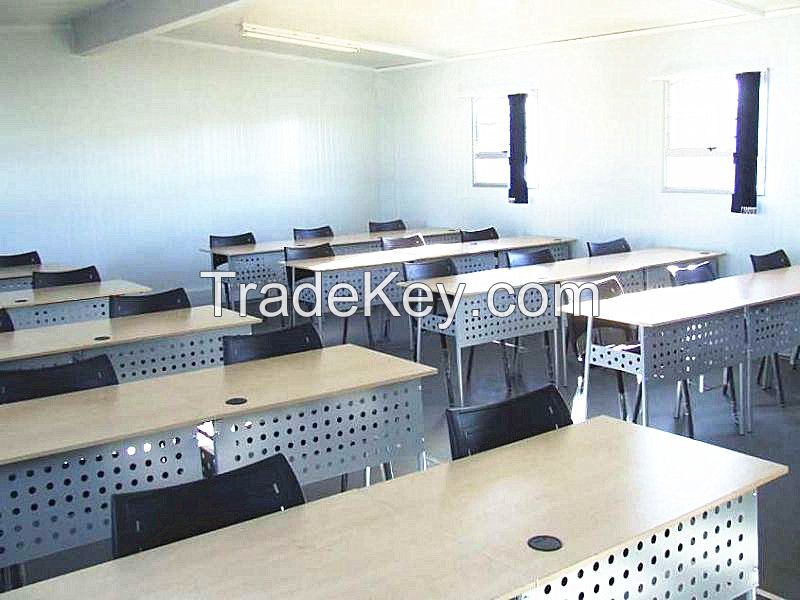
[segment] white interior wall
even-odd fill
[[[549,46],[505,56],[452,62],[430,67],[380,73],[378,83],[381,158],[380,203],[384,215],[400,214],[409,219],[471,227],[495,225],[505,234],[534,233],[573,236],[581,241],[577,254],[585,255],[585,241],[627,236],[634,247],[659,244],[724,250],[731,254],[722,267],[731,274],[750,270],[748,253],[770,251],[783,245],[800,264],[800,169],[797,165],[800,147],[800,15],[731,25],[599,42]],[[771,71],[766,197],[760,199],[761,213],[755,217],[730,214],[730,195],[662,193],[663,127],[663,84],[651,78],[689,70],[722,68],[748,69],[769,67]],[[517,91],[524,86],[538,88],[541,120],[539,184],[527,205],[508,205],[504,189],[471,187],[471,114],[469,92],[486,88],[504,87]]]
[[[211,286],[197,276],[210,260],[198,251],[211,234],[231,234],[251,230],[261,239],[285,239],[294,227],[330,223],[337,231],[364,231],[377,195],[374,72],[345,67],[178,45],[156,40],[140,40],[90,57],[71,56],[63,32],[4,31],[0,37],[0,254],[38,249],[46,261],[82,266],[96,263],[104,278],[125,278],[160,288],[181,285],[205,291]]]

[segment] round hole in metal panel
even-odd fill
[[[227,399],[225,403],[233,406],[246,404],[248,400],[246,399],[248,398],[240,397],[234,397],[234,398]]]
[[[538,551],[549,552],[560,550],[562,548],[562,544],[561,540],[553,536],[547,535],[537,535],[529,539],[527,543],[530,548]]]

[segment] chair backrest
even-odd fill
[[[112,385],[116,385],[118,381],[112,364],[105,354],[93,358],[64,365],[34,369],[0,371],[0,405],[43,397],[74,392]]]
[[[461,241],[462,243],[478,241],[499,239],[499,234],[493,226],[485,229],[472,231],[462,230],[460,232]]]
[[[211,235],[209,238],[209,245],[211,249],[230,246],[251,245],[256,243],[255,235],[251,232],[227,236],[219,236]],[[219,266],[228,262],[228,258],[224,255],[220,255],[212,253],[212,266],[215,270]]]
[[[609,277],[591,282],[597,287],[599,300],[606,300],[614,298],[624,294],[624,289],[621,283],[616,276]]]
[[[334,233],[331,227],[326,225],[320,227],[303,229],[305,228],[294,228],[293,233],[294,240],[297,241],[320,238],[330,238],[334,237]]]
[[[381,242],[382,250],[391,250],[395,249],[417,247],[425,245],[425,242],[422,236],[418,235],[412,235],[414,236],[400,237],[382,237]]]
[[[319,245],[300,247],[284,247],[284,260],[287,262],[295,260],[299,260],[332,257],[336,255],[330,243],[324,243]],[[304,269],[294,269],[294,282],[298,281],[307,277],[313,277],[314,273]],[[287,281],[292,282],[292,267],[286,266],[287,277]]]
[[[783,268],[791,266],[791,262],[787,254],[783,249],[780,249],[771,253],[763,255],[751,255],[750,257],[754,272],[759,272]]]
[[[452,457],[455,460],[561,428],[572,424],[570,412],[557,388],[552,385],[501,402],[456,409],[449,408],[446,412]]]
[[[604,242],[587,242],[588,253],[590,257],[630,252],[631,248],[629,244],[625,238],[620,238]]]
[[[150,313],[187,308],[191,306],[188,296],[184,288],[178,288],[171,290],[149,295],[111,296],[109,307],[109,318],[115,318]]]
[[[10,332],[14,331],[14,326],[10,316],[6,309],[0,308],[0,333]]]
[[[398,231],[404,231],[407,229],[406,225],[402,219],[396,219],[396,220],[381,222],[369,222],[369,233],[378,233]]]
[[[90,266],[84,268],[66,271],[33,272],[32,277],[32,287],[36,289],[48,287],[55,287],[100,282],[100,276],[96,266]]]
[[[679,286],[712,281],[716,279],[716,275],[712,263],[707,261],[701,263],[689,265],[685,267],[673,266],[667,267],[674,285]]]
[[[403,263],[404,280],[409,281],[414,281],[432,278],[437,278],[450,276],[458,274],[455,264],[451,259],[438,259],[434,260],[407,262]]]
[[[205,479],[175,486],[139,492],[112,495],[111,525],[113,558],[119,558],[300,505],[304,503],[302,490],[292,469],[284,455],[277,454],[253,464]]]
[[[261,334],[230,336],[223,336],[223,350],[224,364],[229,365],[249,361],[262,359],[319,349],[323,347],[320,336],[309,322],[303,325]]]
[[[37,251],[30,252],[12,255],[0,255],[0,268],[23,266],[30,265],[41,265],[41,259]]]
[[[556,261],[550,249],[544,249],[542,250],[510,250],[506,252],[507,256],[508,264],[510,268],[525,266],[552,263]]]

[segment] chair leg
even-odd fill
[[[451,358],[446,336],[440,333],[440,345],[443,358],[445,364],[444,375],[447,396],[450,406],[454,406],[454,398],[451,377]]]
[[[513,387],[512,382],[511,375],[506,346],[503,340],[501,340],[500,345],[505,377],[507,391],[512,391]]]
[[[469,352],[467,366],[466,380],[469,382],[471,378],[473,366],[473,362],[476,346],[471,346]]]
[[[228,282],[223,282],[223,286],[226,300],[226,305],[229,310],[233,310],[234,309],[230,292],[230,286]]]
[[[367,465],[364,470],[365,487],[370,487],[371,483],[371,467]]]
[[[764,390],[769,389],[766,381],[767,375],[766,365],[767,357],[763,357],[760,362],[758,371],[757,376],[757,382],[762,388]]]
[[[543,333],[546,358],[546,375],[549,382],[555,383],[555,371],[553,361],[552,344],[549,330]]]
[[[343,327],[342,340],[342,344],[346,344],[347,342],[348,335],[349,317],[344,317]]]
[[[412,316],[408,315],[409,341],[409,349],[411,356],[415,356],[416,352],[415,345],[415,322]]]
[[[642,399],[642,383],[641,379],[637,378],[636,400],[632,416],[631,423],[637,423],[639,419],[639,414],[641,409]]]
[[[728,367],[723,370],[722,392],[723,396],[728,397],[730,388],[730,377],[732,373],[732,367]]]
[[[795,350],[792,356],[791,363],[792,369],[796,369],[797,367],[798,361],[800,361],[800,346],[798,346]]]
[[[695,438],[692,407],[690,394],[689,390],[688,381],[684,379],[680,381],[685,403],[685,407],[687,418],[687,426],[689,437],[693,439]]]
[[[674,419],[677,420],[682,417],[683,409],[683,405],[682,386],[679,380],[676,384],[676,400],[674,414]]]
[[[780,360],[779,355],[776,353],[772,355],[772,363],[775,380],[775,384],[781,408],[786,406],[783,385],[781,377],[780,366]]]
[[[617,387],[620,418],[624,421],[628,420],[626,396],[623,373],[622,371],[615,371]]]
[[[385,462],[381,464],[384,480],[387,481],[394,479],[393,468],[391,462]]]
[[[340,480],[340,491],[343,492],[347,491],[349,483],[349,475],[346,473],[341,475]]]
[[[386,342],[390,339],[391,319],[391,314],[387,308],[384,323],[383,338]]]
[[[371,317],[365,316],[367,333],[368,335],[368,344],[370,348],[375,348],[375,343],[372,330],[371,321]]]
[[[737,430],[739,429],[740,417],[738,409],[737,394],[735,383],[733,367],[727,367],[725,370],[725,380],[729,390],[729,397],[731,404],[732,413]]]
[[[415,356],[415,362],[419,363],[421,362],[422,342],[422,334],[421,319],[416,319],[416,328],[415,335],[416,333]]]

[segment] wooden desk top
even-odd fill
[[[4,424],[0,444],[0,465],[185,426],[192,426],[212,419],[251,413],[265,409],[328,397],[353,391],[419,379],[437,373],[434,368],[352,345],[343,345],[330,348],[223,367],[217,367],[0,406],[0,423]],[[224,402],[233,397],[246,397],[248,403],[231,407]],[[368,364],[368,369],[353,367]]]
[[[4,279],[25,278],[30,278],[33,272],[38,272],[59,271],[70,270],[76,268],[70,266],[55,264],[43,264],[39,265],[29,265],[10,267],[4,267],[0,268],[0,280]]]
[[[600,319],[648,327],[653,327],[742,308],[800,296],[800,267],[791,267],[783,269],[721,278],[711,282],[649,290],[600,301]],[[562,307],[562,312],[573,313],[574,307],[566,305]],[[586,302],[582,307],[583,314],[588,314],[589,308]]]
[[[326,272],[356,269],[401,263],[408,261],[443,258],[490,253],[522,248],[534,248],[572,242],[572,239],[535,236],[520,236],[466,243],[432,244],[411,248],[369,252],[314,259],[290,261],[286,265],[318,272]]]
[[[625,272],[686,262],[698,262],[722,256],[719,252],[698,251],[673,248],[653,248],[612,255],[571,259],[547,264],[513,268],[497,269],[464,274],[450,277],[429,279],[422,281],[434,289],[437,283],[442,284],[447,294],[454,295],[459,285],[463,283],[465,287],[464,296],[486,294],[491,287],[499,282],[507,283],[518,289],[528,283],[547,284],[561,282],[597,279],[610,274]]]
[[[151,288],[123,280],[109,280],[95,283],[43,288],[12,291],[0,293],[0,308],[8,309],[93,299],[128,294],[150,293]]]
[[[90,349],[94,349],[145,340],[233,327],[259,324],[260,320],[252,316],[242,317],[236,312],[224,309],[221,317],[214,317],[213,306],[205,306],[111,319],[103,319],[0,333],[0,363],[8,361]]]
[[[218,247],[213,249],[203,247],[202,251],[224,256],[230,256],[256,254],[274,252],[282,252],[285,246],[292,247],[315,246],[326,242],[334,246],[380,241],[381,237],[405,237],[414,235],[433,236],[437,235],[458,234],[459,229],[443,228],[419,228],[400,231],[373,233],[364,232],[360,233],[337,235],[331,238],[318,238],[311,240],[298,241],[292,240],[284,240],[261,242],[254,244]]]
[[[263,597],[277,598],[349,600],[377,595],[389,599],[424,598],[463,600],[507,599],[526,592],[542,581],[704,509],[744,494],[786,474],[787,467],[671,434],[602,417],[584,423],[387,482],[338,495],[187,540],[35,584],[9,594],[9,600],[105,598],[109,600],[223,598],[235,600]],[[565,545],[559,552],[539,553],[527,548],[526,539],[537,534],[557,535]]]

